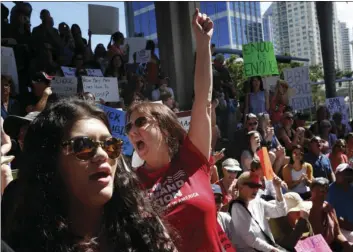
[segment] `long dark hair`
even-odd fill
[[[250,81],[250,92],[252,93],[254,92],[253,88],[253,84],[252,84],[255,79],[258,79],[260,82],[260,91],[264,91],[263,81],[261,77],[262,76],[253,76],[252,78],[251,76],[249,83]]]
[[[119,76],[120,78],[125,75],[125,69],[123,57],[119,54],[115,54],[111,59],[109,63],[108,67],[105,73],[105,76],[112,75],[114,72],[114,61],[116,57],[119,57],[121,61],[121,65],[119,69],[118,70],[120,76]]]
[[[8,223],[3,231],[3,239],[16,251],[53,251],[57,252],[86,251],[95,251],[100,249],[96,238],[85,241],[74,236],[69,228],[68,211],[65,201],[67,192],[60,175],[58,157],[65,132],[69,131],[75,122],[83,118],[95,118],[101,121],[109,128],[109,122],[104,112],[90,103],[74,98],[61,100],[45,109],[30,125],[25,139],[21,168],[18,177],[18,192],[15,205],[6,221]],[[112,251],[175,251],[175,247],[147,196],[140,188],[138,181],[133,173],[127,171],[123,158],[119,156],[114,182],[113,197],[105,204],[103,216],[102,233]]]
[[[127,117],[126,122],[130,121],[131,114],[135,111],[148,116],[154,117],[157,121],[162,132],[165,131],[169,134],[164,136],[169,148],[169,156],[172,158],[178,153],[180,145],[181,146],[186,135],[186,131],[179,122],[175,113],[170,109],[166,106],[162,104],[147,102],[143,102],[141,103],[133,103],[127,111],[126,116]]]
[[[292,149],[292,155],[290,155],[290,162],[288,163],[293,164],[294,164],[293,155],[294,150],[300,150],[302,154],[302,158],[300,162],[302,164],[304,164],[304,158],[303,154],[304,156],[304,151],[302,146],[298,145],[294,145]]]
[[[255,134],[259,134],[260,138],[261,141],[261,134],[257,131],[253,130],[255,131],[251,131],[247,133],[246,138],[246,142],[248,147],[248,151],[249,151],[252,157],[254,157],[254,153],[255,154],[252,149],[251,142],[251,137],[255,135]]]

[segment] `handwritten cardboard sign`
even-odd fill
[[[133,56],[134,53],[140,52],[140,51],[145,49],[146,48],[146,44],[147,42],[146,38],[140,37],[132,37],[130,38],[126,38],[124,42],[124,43],[129,45],[129,63],[134,63]]]
[[[298,252],[332,252],[332,251],[325,240],[321,234],[317,235],[315,235],[307,238],[303,240],[299,240],[295,247],[295,250]]]
[[[15,93],[19,93],[19,85],[17,67],[14,52],[12,48],[10,47],[1,47],[1,74],[9,76],[11,76],[14,86],[14,90],[13,90]]]
[[[295,110],[301,110],[313,107],[312,96],[309,75],[309,67],[298,67],[296,68],[288,69],[284,69],[284,77],[285,81],[287,81],[289,86],[293,91],[289,98],[290,106]]]
[[[76,95],[77,91],[77,78],[75,77],[60,77],[56,76],[56,78],[55,76],[51,82],[51,85],[53,93],[55,93],[60,97],[65,97],[72,96]]]
[[[101,99],[102,99],[107,102],[116,102],[120,100],[119,96],[118,83],[117,78],[115,77],[108,78],[104,77],[92,77],[82,76],[82,78],[83,88],[84,92],[89,92],[95,95],[96,99],[97,102]]]
[[[326,106],[330,112],[331,120],[334,113],[339,112],[342,114],[342,123],[347,124],[349,123],[349,109],[344,100],[344,97],[336,97],[332,98],[327,98],[326,101]]]
[[[191,118],[191,111],[184,111],[182,112],[176,113],[177,116],[179,121],[186,131],[189,131],[190,124]]]
[[[257,153],[259,157],[261,165],[264,175],[265,176],[267,180],[272,180],[274,177],[274,172],[271,163],[267,148],[266,147],[262,147]]]
[[[277,82],[280,78],[279,76],[270,76],[262,78],[263,82],[264,89],[267,91],[275,91],[275,89]]]
[[[133,147],[125,133],[125,128],[126,112],[124,111],[119,110],[106,106],[99,104],[98,105],[106,114],[108,118],[112,133],[113,136],[120,139],[124,141],[123,148],[123,154],[131,156],[133,152]]]
[[[143,50],[136,52],[136,63],[142,63],[140,64],[148,63],[151,59],[151,50]]]
[[[76,68],[69,67],[65,66],[61,66],[61,68],[65,77],[75,77],[76,75]]]
[[[87,73],[87,76],[96,77],[104,77],[103,73],[102,73],[101,69],[85,69]]]
[[[88,6],[89,26],[90,31],[91,30],[92,34],[105,35],[110,35],[118,31],[119,31],[119,9],[115,7],[109,6],[97,5],[89,4]]]
[[[253,42],[255,43],[250,43],[242,46],[242,50],[244,63],[244,72],[246,77],[258,76],[275,75],[279,75],[278,68],[276,58],[274,52],[274,48],[272,42]]]

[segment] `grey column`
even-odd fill
[[[134,37],[135,32],[134,29],[134,13],[132,4],[134,3],[130,2],[125,2],[124,5],[125,9],[126,31],[127,34],[124,35],[127,37]]]
[[[190,109],[192,104],[191,100],[193,91],[194,78],[193,74],[195,57],[195,44],[193,34],[191,21],[195,8],[200,8],[200,2],[155,2],[155,8],[157,28],[158,42],[159,51],[162,69],[163,73],[169,76],[170,80],[170,85],[173,89],[182,110]]]

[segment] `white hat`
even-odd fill
[[[341,163],[343,164],[338,165],[335,171],[335,174],[345,171],[347,169],[353,170],[353,169],[350,165],[346,163]]]
[[[239,162],[235,159],[230,158],[226,159],[226,160],[222,162],[222,167],[226,169],[226,170],[233,171],[242,171],[241,167],[240,169],[240,165]]]
[[[298,212],[302,210],[310,210],[312,207],[312,202],[310,201],[303,201],[303,200],[298,193],[293,192],[289,192],[285,194],[284,193],[283,197],[286,203],[288,211],[288,213],[291,212]]]

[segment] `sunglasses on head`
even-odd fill
[[[146,117],[142,116],[143,117],[138,117],[134,122],[130,122],[125,125],[125,131],[127,135],[131,130],[134,124],[137,128],[140,128],[146,125],[146,124],[148,120]]]
[[[120,154],[122,149],[123,141],[114,137],[111,137],[103,141],[95,141],[88,137],[76,137],[62,143],[62,147],[64,148],[66,155],[73,154],[81,161],[87,161],[92,158],[93,158],[97,151],[98,147],[101,147],[108,155],[110,159],[114,159],[118,158]]]

